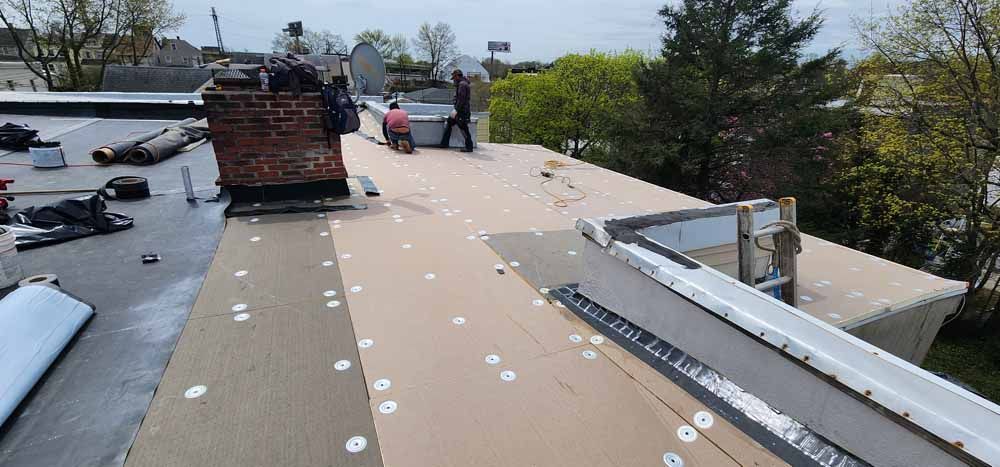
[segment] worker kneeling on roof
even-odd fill
[[[408,113],[400,108],[398,102],[392,102],[389,106],[389,111],[385,114],[382,125],[383,135],[393,149],[398,149],[401,147],[408,154],[412,153],[415,147],[415,143],[410,130],[410,125],[408,117]]]

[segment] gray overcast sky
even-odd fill
[[[475,0],[429,0],[425,1],[373,0],[214,0],[210,3],[193,0],[174,0],[174,7],[188,15],[187,24],[177,33],[197,46],[214,45],[216,41],[208,9],[213,4],[219,13],[224,45],[231,50],[270,51],[271,37],[289,21],[302,20],[305,28],[316,30],[327,29],[342,36],[352,46],[354,34],[366,28],[380,28],[391,33],[402,33],[411,39],[420,23],[443,21],[451,25],[456,35],[460,52],[477,57],[489,56],[485,44],[489,40],[511,41],[512,53],[502,58],[516,61],[535,59],[547,61],[569,52],[585,52],[591,49],[614,51],[629,48],[657,52],[663,27],[655,13],[665,2],[661,0],[635,0],[623,3],[619,0],[575,0],[563,3],[534,0],[509,0],[502,2]],[[823,10],[826,22],[822,31],[808,52],[821,53],[832,47],[843,46],[848,56],[856,55],[858,49],[851,23],[852,15],[867,17],[870,10],[878,14],[899,0],[796,0],[795,9],[804,14],[817,7]]]

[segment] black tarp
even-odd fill
[[[104,199],[96,194],[62,200],[52,204],[27,208],[13,215],[8,226],[14,231],[17,250],[23,250],[57,243],[97,234],[111,233],[131,228],[133,224],[133,218],[119,213],[106,212],[106,205]]]
[[[34,144],[39,142],[38,136],[38,130],[32,129],[26,125],[22,125],[10,123],[6,123],[0,127],[0,149],[19,151],[27,150],[30,144]]]

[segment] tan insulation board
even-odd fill
[[[406,190],[439,194],[442,187],[446,188],[448,201],[467,213],[469,203],[479,203],[475,213],[480,217],[508,209],[519,216],[502,218],[488,217],[481,229],[495,233],[528,231],[532,227],[543,230],[563,230],[573,228],[576,219],[583,217],[622,217],[689,208],[705,207],[711,204],[589,164],[583,164],[557,169],[558,174],[569,176],[573,184],[588,194],[584,200],[559,207],[540,187],[541,178],[531,176],[548,160],[559,160],[571,165],[580,162],[536,146],[483,144],[472,154],[426,148],[418,155],[399,154],[354,137],[348,137],[356,158],[362,160],[375,179],[406,180]],[[817,318],[840,327],[844,327],[922,302],[961,292],[966,284],[944,279],[809,236],[803,235],[804,252],[799,257],[800,308]],[[469,174],[471,169],[481,177],[474,182],[466,175],[455,177],[452,173]],[[472,185],[489,187],[491,193],[483,193]],[[549,188],[558,195],[574,192]],[[483,181],[486,176],[495,179],[492,184]],[[504,200],[502,207],[491,200]],[[419,178],[408,175],[420,174]]]
[[[551,305],[506,262],[487,245],[491,233],[503,228],[520,228],[526,231],[522,242],[544,244],[556,233],[543,229],[567,222],[527,193],[502,189],[503,182],[487,174],[452,174],[449,167],[466,163],[453,152],[426,151],[412,159],[398,158],[378,147],[354,143],[352,153],[369,156],[364,162],[384,193],[379,200],[384,210],[372,210],[368,219],[361,212],[332,212],[330,221],[360,351],[385,465],[412,466],[525,465],[662,465],[665,452],[678,453],[688,465],[778,465],[782,462],[716,415],[714,427],[702,431],[692,444],[680,440],[677,430],[692,425],[693,409],[708,410],[662,376],[653,392],[600,353],[607,344],[589,345],[596,332],[565,309]],[[665,399],[686,402],[676,408],[664,402],[663,392],[675,392]],[[509,370],[516,374],[514,381],[502,381],[500,373]],[[424,160],[438,172],[414,168]],[[500,358],[498,365],[486,362],[490,354]],[[587,349],[598,358],[591,360],[582,355]]]
[[[250,310],[323,298],[322,293],[330,288],[329,284],[338,277],[334,253],[329,240],[330,227],[324,218],[332,213],[274,215],[228,219],[222,243],[221,242],[191,317],[201,317],[232,313],[234,305],[243,304]],[[322,265],[326,261],[334,261],[328,266]]]
[[[381,466],[381,459],[349,313],[336,266],[324,267],[319,264],[336,256],[331,237],[318,235],[330,227],[326,220],[313,214],[261,216],[252,224],[248,218],[229,220],[212,267],[125,464],[134,466]],[[348,440],[357,435],[366,438],[367,448],[355,454],[347,450]],[[266,301],[233,312],[230,303],[248,297]],[[194,386],[206,387],[201,397],[189,398],[184,394]],[[234,277],[232,264],[250,272],[244,277]],[[337,370],[337,361],[350,361],[350,368]],[[324,296],[327,291],[337,292],[335,296]],[[246,320],[235,319],[245,313]],[[334,299],[341,303],[331,308]]]
[[[502,381],[498,369],[484,364],[457,381],[439,381],[391,395],[398,407],[393,414],[383,415],[377,409],[384,399],[377,393],[372,401],[386,466],[486,467],[529,466],[621,466],[664,465],[662,458],[667,451],[682,457],[685,466],[729,466],[740,465],[704,435],[691,442],[681,442],[673,432],[687,423],[642,386],[623,373],[614,363],[600,353],[592,360],[583,357],[581,352],[597,350],[590,345],[525,361],[503,362],[497,367],[515,372],[516,380]]]

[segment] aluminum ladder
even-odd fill
[[[739,274],[740,281],[760,291],[767,291],[780,286],[781,297],[783,301],[794,307],[798,307],[797,280],[797,249],[800,244],[798,230],[784,225],[769,225],[757,231],[754,226],[754,207],[750,205],[738,205],[737,210],[737,235]],[[755,276],[756,266],[756,238],[771,236],[774,244],[772,260],[777,265],[780,276],[757,284]],[[793,227],[796,223],[796,200],[792,196],[779,199],[779,220],[790,223]]]

